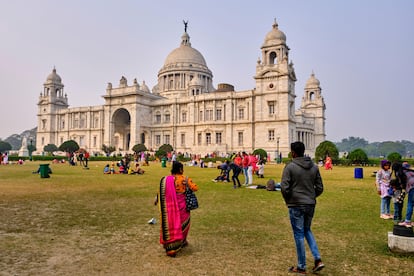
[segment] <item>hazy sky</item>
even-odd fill
[[[111,82],[118,87],[120,77],[125,75],[130,85],[135,77],[141,84],[143,80],[151,88],[156,84],[157,75],[169,53],[179,46],[184,29],[183,20],[189,20],[188,31],[193,47],[201,52],[213,74],[213,84],[224,83],[234,84],[236,90],[254,89],[254,76],[257,59],[261,56],[261,46],[276,17],[280,29],[285,33],[298,80],[296,84],[297,108],[303,95],[304,86],[312,71],[320,81],[326,105],[326,127],[327,139],[334,142],[352,136],[364,138],[370,142],[406,140],[414,141],[413,115],[414,107],[414,1],[408,0],[329,0],[255,1],[225,0],[193,1],[189,0],[163,1],[136,1],[72,0],[62,1],[40,0],[0,0],[0,79],[1,95],[0,138],[4,139],[13,134],[18,134],[37,125],[37,102],[44,83],[54,66],[61,77],[71,107],[102,105],[107,83]]]

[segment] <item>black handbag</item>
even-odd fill
[[[188,187],[188,183],[186,183],[185,197],[186,201],[186,210],[189,211],[196,209],[199,207],[198,200],[194,192]]]

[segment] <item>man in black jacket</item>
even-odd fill
[[[323,193],[323,185],[321,176],[319,172],[319,168],[315,165],[309,157],[304,157],[305,147],[302,142],[295,142],[291,144],[292,162],[286,165],[283,171],[281,185],[281,191],[286,204],[289,210],[289,215],[293,232],[296,247],[298,263],[296,267],[294,266],[289,269],[290,272],[300,274],[306,274],[306,261],[305,238],[309,246],[315,261],[313,272],[319,271],[324,267],[316,241],[311,230],[311,225],[314,214],[316,202],[316,198]]]

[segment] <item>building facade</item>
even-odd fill
[[[108,83],[104,97],[105,103],[101,106],[69,107],[62,80],[54,68],[47,78],[38,100],[38,122],[36,148],[43,149],[46,144],[60,145],[67,140],[74,140],[82,147],[93,153],[101,152],[102,145],[113,146],[119,151],[124,152],[130,151],[135,144],[144,144],[149,149],[157,150],[162,144],[170,144],[176,152],[199,154],[203,155],[214,152],[220,155],[240,151],[250,152],[260,148],[268,152],[272,159],[281,154],[286,157],[290,150],[290,143],[294,141],[303,141],[307,149],[306,154],[313,156],[316,148],[325,138],[325,105],[319,80],[312,73],[305,86],[300,108],[295,110],[295,87],[296,77],[293,65],[289,58],[289,48],[286,43],[286,36],[278,27],[276,20],[270,31],[266,34],[261,50],[261,57],[256,63],[255,86],[252,90],[234,91],[234,85],[223,83],[213,87],[213,75],[201,53],[191,46],[189,34],[186,27],[181,39],[181,44],[168,55],[162,67],[159,71],[157,84],[151,90],[144,82],[139,84],[135,78],[130,86],[123,75],[116,87]]]

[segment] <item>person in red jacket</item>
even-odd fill
[[[243,157],[242,162],[242,167],[245,178],[245,186],[248,186],[249,182],[249,172],[248,172],[250,164],[250,160],[249,156],[246,152],[242,152]]]

